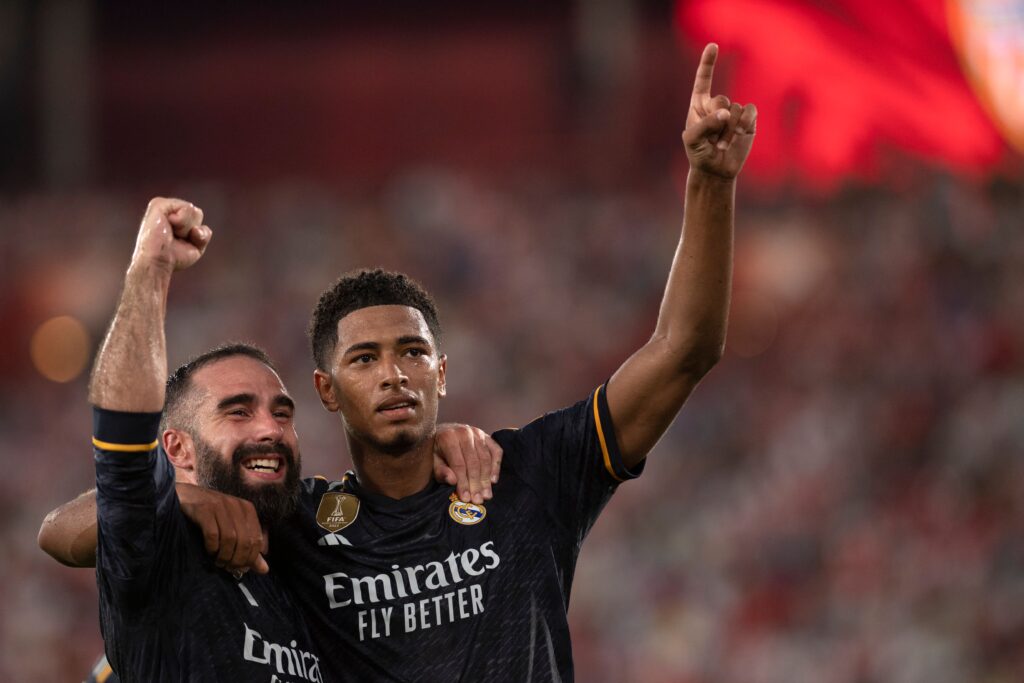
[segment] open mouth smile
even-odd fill
[[[265,479],[276,479],[282,477],[286,468],[286,462],[282,457],[273,455],[266,455],[259,457],[249,458],[241,463],[243,468],[260,478]]]

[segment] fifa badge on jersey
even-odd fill
[[[316,515],[318,525],[331,533],[335,533],[345,528],[354,522],[359,512],[360,502],[358,498],[352,494],[328,492],[322,496]]]
[[[474,525],[483,520],[486,516],[486,510],[483,505],[479,505],[469,502],[462,502],[454,492],[450,497],[449,516],[456,522],[463,525]]]

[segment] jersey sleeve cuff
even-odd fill
[[[623,462],[618,446],[611,416],[606,397],[607,382],[596,389],[592,402],[594,414],[594,421],[601,452],[604,469],[609,476],[617,482],[621,482],[638,477],[643,471],[646,460],[643,460],[631,469],[627,468]]]
[[[161,413],[136,413],[116,411],[93,407],[93,446],[99,450],[119,452],[148,452],[156,449],[158,444],[158,435]]]

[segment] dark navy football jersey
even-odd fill
[[[182,514],[174,486],[174,470],[165,456],[156,449],[159,414],[132,414],[96,409],[94,421],[98,524],[97,581],[99,587],[101,628],[109,661],[124,683],[170,681],[299,683],[323,681],[321,660],[313,649],[303,620],[288,594],[273,576],[248,573],[240,581],[214,565],[204,548],[200,531]]]
[[[566,612],[577,558],[583,539],[620,482],[638,475],[643,465],[629,472],[621,462],[602,386],[587,400],[540,418],[521,429],[499,431],[493,436],[504,450],[501,478],[492,500],[481,506],[460,502],[450,486],[434,483],[419,493],[397,501],[365,491],[351,473],[343,481],[307,480],[300,512],[289,529],[271,539],[272,570],[283,573],[305,613],[318,648],[341,647],[346,659],[325,663],[325,676],[361,681],[572,681],[573,668]]]

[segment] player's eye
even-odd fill
[[[373,360],[373,356],[370,354],[362,354],[355,357],[353,360],[354,363],[363,363],[363,364],[371,362]]]
[[[413,347],[407,350],[407,354],[413,357],[418,357],[425,356],[426,352],[422,349]]]
[[[227,414],[231,416],[236,416],[243,417],[247,415],[248,411],[243,408],[234,408],[228,410]]]

